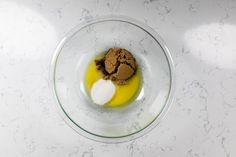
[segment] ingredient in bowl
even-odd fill
[[[102,106],[111,107],[119,107],[128,104],[133,101],[138,94],[140,90],[142,80],[141,76],[141,72],[133,55],[128,51],[124,49],[120,48],[111,48],[106,52],[95,57],[95,61],[91,61],[86,71],[85,79],[85,83],[86,91],[90,94],[91,98],[94,103]]]
[[[106,54],[105,53],[105,57],[99,60],[95,60],[97,68],[97,69],[102,71],[104,75],[103,79],[110,79],[117,82],[119,85],[127,84],[127,80],[129,80],[136,72],[138,67],[135,59],[131,53],[125,49],[117,48],[110,48]]]
[[[115,86],[111,80],[106,80],[100,79],[94,83],[91,89],[91,97],[94,103],[98,105],[103,105],[110,101],[114,95],[115,93]]]
[[[140,90],[142,79],[141,75],[141,71],[138,69],[134,76],[127,81],[127,84],[123,85],[120,85],[115,82],[112,83],[115,85],[116,89],[115,93],[111,100],[104,105],[101,106],[114,107],[118,107],[123,106],[134,100],[134,99],[138,94]],[[91,61],[86,71],[85,80],[85,87],[87,92],[91,97],[91,91],[93,86],[98,80],[103,79],[103,73],[99,70],[96,69],[96,65],[94,61]],[[97,58],[101,58],[101,55],[98,55]]]

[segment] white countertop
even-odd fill
[[[154,157],[158,156],[165,157],[236,157],[236,152],[236,19],[236,0],[214,0],[210,1],[190,0],[171,1],[165,0],[79,0],[0,0],[0,125],[0,157],[7,157],[112,157],[126,157],[130,156],[139,157]],[[112,14],[129,16],[147,24],[153,28],[162,36],[170,50],[176,66],[176,88],[175,97],[171,108],[166,117],[159,126],[143,137],[131,142],[116,144],[106,144],[95,142],[78,135],[75,131],[68,127],[57,113],[55,103],[48,85],[48,76],[51,57],[56,46],[63,36],[72,28],[86,19],[99,16]]]

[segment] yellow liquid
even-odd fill
[[[114,82],[116,89],[115,96],[114,94],[113,98],[105,105],[111,107],[115,107],[122,106],[128,103],[133,100],[138,93],[140,88],[141,80],[141,75],[139,69],[134,76],[130,79],[128,80],[127,84],[123,85],[119,85]],[[91,89],[93,85],[97,80],[101,79],[103,75],[100,71],[96,69],[96,66],[94,61],[92,61],[89,65],[87,69],[85,79],[85,84],[86,90],[89,94],[91,90]]]

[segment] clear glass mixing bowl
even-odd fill
[[[171,102],[173,96],[174,78],[174,67],[169,50],[163,42],[159,35],[151,28],[135,20],[125,17],[106,17],[88,21],[76,27],[65,36],[59,44],[53,57],[50,74],[53,92],[55,96],[61,115],[68,125],[85,137],[98,141],[105,142],[122,142],[132,140],[145,134],[157,125],[161,120],[167,111]],[[107,50],[112,47],[120,47],[129,50],[135,57],[141,69],[143,78],[142,86],[139,94],[135,100],[125,107],[115,108],[105,108],[94,105],[85,91],[84,84],[85,71],[89,63],[96,55]]]

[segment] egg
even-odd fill
[[[134,100],[136,96],[137,96],[140,89],[141,83],[141,74],[140,70],[137,70],[136,74],[130,79],[128,80],[127,84],[123,85],[119,85],[114,82],[113,82],[115,86],[115,93],[114,95],[109,102],[106,103],[105,106],[112,107],[116,107],[123,106]],[[91,97],[91,90],[95,82],[96,82],[101,79],[102,79],[103,75],[100,71],[96,69],[96,65],[94,61],[92,61],[88,66],[85,76],[85,87],[87,92]]]

